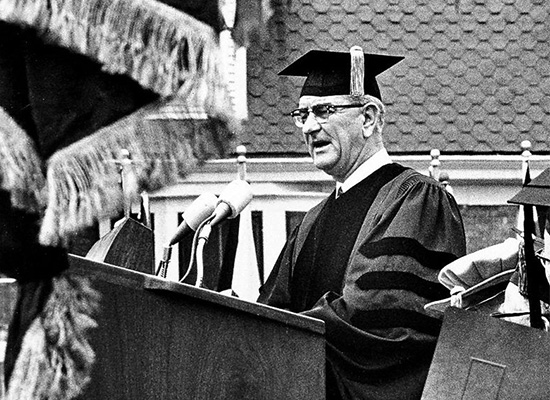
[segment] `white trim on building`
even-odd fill
[[[255,195],[249,206],[251,211],[262,211],[264,265],[268,273],[284,244],[286,237],[286,213],[290,211],[306,211],[323,199],[335,187],[331,177],[313,167],[310,158],[252,158],[247,160],[247,176]],[[458,203],[462,205],[506,205],[508,200],[520,190],[522,183],[522,164],[525,159],[521,156],[449,156],[441,155],[441,171],[446,171],[450,177],[450,183]],[[227,184],[237,177],[237,159],[209,161],[177,184],[150,194],[151,210],[155,219],[155,248],[157,265],[163,253],[163,247],[177,228],[177,216],[184,211],[196,197],[205,192],[220,193]],[[392,156],[395,161],[427,174],[431,159],[427,156]],[[531,178],[535,177],[546,168],[550,166],[550,156],[534,156],[530,157]],[[172,279],[177,279],[177,256],[173,255],[168,276]],[[108,224],[103,224],[100,231],[103,236],[108,230]]]

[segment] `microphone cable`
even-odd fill
[[[191,253],[190,258],[187,269],[183,277],[179,281],[179,283],[183,283],[190,273],[193,267],[194,267],[196,254],[195,255],[200,234],[205,225],[209,224],[214,218],[216,214],[212,214],[212,215],[199,224],[194,234],[192,242]]]

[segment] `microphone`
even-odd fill
[[[169,242],[164,248],[163,256],[155,273],[156,276],[160,276],[166,278],[168,266],[171,258],[172,250],[172,246],[182,240],[187,235],[192,232],[196,231],[200,224],[212,215],[218,202],[218,198],[214,194],[208,193],[204,193],[194,200],[184,213],[182,222],[178,227],[176,232],[172,237]]]
[[[249,204],[252,199],[252,191],[250,185],[245,180],[234,180],[227,185],[225,189],[221,192],[216,208],[198,234],[196,251],[197,269],[196,287],[201,287],[204,273],[203,250],[211,232],[213,227],[228,218],[234,218],[239,215],[244,208]],[[187,270],[189,271],[193,264],[194,257],[192,256],[190,265]]]
[[[204,193],[192,202],[192,203],[185,211],[183,215],[183,221],[178,227],[176,232],[169,242],[168,246],[172,246],[182,240],[187,235],[196,230],[202,222],[212,215],[216,207],[219,202],[217,196],[211,193]]]
[[[227,218],[231,219],[237,217],[245,207],[249,204],[253,197],[250,185],[245,180],[234,180],[228,184],[228,185],[220,194],[218,203],[212,215],[213,219],[210,222],[210,226],[213,227]]]

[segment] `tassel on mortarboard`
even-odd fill
[[[351,63],[350,78],[350,95],[354,97],[362,97],[364,94],[364,85],[365,67],[364,54],[362,48],[358,46],[354,46],[350,48]]]

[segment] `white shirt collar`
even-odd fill
[[[355,185],[363,180],[384,165],[392,163],[391,158],[384,147],[372,156],[366,161],[362,164],[342,183],[338,182],[336,184],[336,189],[337,197],[341,188],[341,194],[347,191]]]

